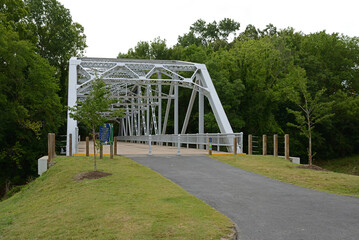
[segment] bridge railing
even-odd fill
[[[203,149],[208,149],[209,141],[212,140],[212,149],[215,150],[220,151],[225,149],[229,152],[233,152],[233,144],[235,143],[234,139],[236,139],[237,151],[239,153],[243,153],[243,132],[239,133],[217,133],[195,134],[177,134],[153,135],[131,136],[118,136],[117,139],[118,141],[131,142],[143,143],[148,144],[148,143],[162,145],[164,144],[174,146],[182,146],[186,145],[187,148],[192,147]]]

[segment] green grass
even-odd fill
[[[325,161],[320,161],[316,163],[317,165],[321,166],[321,167],[329,170],[335,172],[350,174],[355,175],[359,175],[359,155],[358,155],[350,157],[333,159]]]
[[[93,171],[93,158],[89,157],[59,157],[55,159],[57,163],[42,176],[38,178],[12,197],[0,203],[0,239],[218,239],[231,233],[233,224],[229,219],[206,204],[159,174],[127,158],[121,157],[116,157],[112,160],[108,158],[98,161],[98,170],[114,174],[113,175],[93,180],[86,179],[80,182],[73,181],[73,177],[79,172]]]
[[[270,156],[252,155],[236,156],[232,155],[228,155],[226,156],[211,156],[213,158],[239,168],[285,182],[308,188],[331,193],[354,196],[359,197],[359,176],[356,176],[340,173],[322,171],[318,171],[307,169],[300,169],[295,166],[299,166],[282,158]]]

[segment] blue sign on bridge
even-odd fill
[[[100,137],[99,135],[101,145],[112,145],[113,143],[113,124],[109,123],[107,123],[102,126],[100,126],[99,133]]]

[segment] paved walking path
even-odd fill
[[[138,162],[153,169],[182,187],[190,193],[203,200],[216,209],[232,219],[239,226],[239,236],[241,240],[295,240],[299,239],[312,240],[320,239],[329,240],[359,239],[359,198],[342,196],[315,191],[284,183],[242,170],[204,156],[165,156],[155,155],[150,157],[134,155],[129,157]]]

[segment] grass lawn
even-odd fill
[[[252,155],[227,155],[223,156],[217,155],[213,155],[212,158],[213,158],[239,168],[285,182],[308,188],[331,193],[354,196],[359,197],[359,176],[356,176],[340,173],[321,171],[317,171],[309,169],[300,169],[295,166],[299,166],[282,158],[270,156]]]
[[[349,174],[358,175],[359,175],[359,155],[358,155],[350,157],[333,159],[325,161],[320,161],[316,163],[318,165],[322,167],[331,171]]]
[[[73,180],[74,176],[79,173],[93,170],[93,157],[59,157],[55,159],[57,163],[42,176],[38,178],[12,197],[0,203],[0,239],[219,239],[226,236],[232,232],[233,223],[226,217],[159,174],[125,157],[116,157],[112,160],[106,157],[102,160],[98,160],[98,170],[111,173],[112,175],[97,179],[85,179],[78,182]]]

